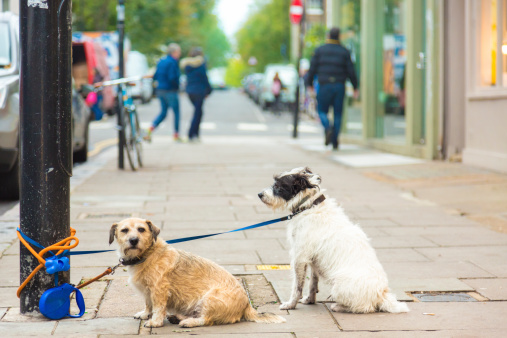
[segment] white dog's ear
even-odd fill
[[[156,241],[159,234],[161,230],[150,221],[148,220],[146,220],[146,224],[147,224],[152,234],[154,242],[155,241]]]
[[[112,243],[114,240],[116,234],[116,230],[118,226],[118,224],[117,223],[113,223],[112,227],[111,225],[109,240],[109,244],[113,244]]]

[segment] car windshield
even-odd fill
[[[1,22],[0,23],[0,68],[4,68],[11,65],[11,58],[10,53],[11,49],[10,45],[9,28],[7,23]]]

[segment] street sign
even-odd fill
[[[299,24],[301,21],[303,14],[304,8],[301,0],[292,0],[289,13],[290,16],[290,20],[292,24]]]

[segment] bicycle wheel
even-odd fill
[[[135,171],[138,169],[139,163],[138,165],[137,153],[135,150],[135,129],[131,126],[133,126],[131,119],[131,115],[126,108],[123,111],[122,126],[123,130],[124,144],[124,149],[126,150],[127,156],[131,169]]]
[[[143,153],[142,144],[142,134],[140,126],[140,124],[137,112],[135,108],[134,108],[131,113],[130,115],[132,119],[133,124],[135,131],[135,142],[134,146],[137,158],[137,160],[139,167],[143,167],[142,157]]]

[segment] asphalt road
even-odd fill
[[[289,112],[282,112],[278,115],[268,111],[263,111],[244,94],[240,90],[232,90],[214,91],[205,102],[203,119],[201,125],[201,138],[204,143],[207,136],[225,136],[229,135],[240,136],[281,136],[292,137],[293,119],[293,114]],[[100,121],[93,121],[90,127],[89,156],[88,161],[93,161],[94,157],[110,147],[116,147],[118,134],[116,116],[110,117],[106,116]],[[146,104],[136,103],[141,122],[142,128],[148,128],[153,120],[158,114],[160,110],[160,102],[155,98]],[[186,94],[182,93],[180,97],[180,136],[186,139],[193,112],[193,108]],[[321,136],[321,128],[318,122],[302,115],[298,130],[300,138]],[[158,135],[172,135],[174,130],[173,123],[174,116],[171,110],[166,119],[154,133],[154,138]],[[8,201],[0,201],[0,216],[18,203],[16,202]]]

